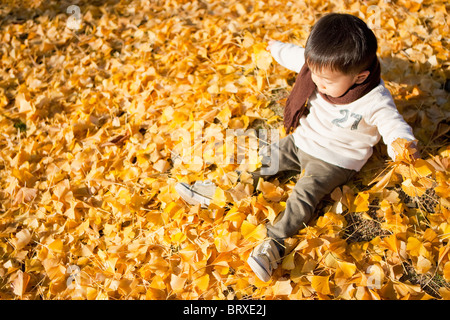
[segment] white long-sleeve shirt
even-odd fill
[[[395,160],[395,155],[391,146],[392,142],[398,138],[403,138],[407,140],[416,140],[410,127],[399,113],[389,91],[382,80],[379,85],[364,96],[353,102],[345,105],[335,105],[323,99],[317,90],[311,95],[308,101],[309,113],[300,119],[300,124],[293,133],[296,146],[308,154],[332,164],[345,168],[359,171],[371,156],[373,152],[373,146],[379,142],[381,138],[388,147],[388,155]],[[305,62],[304,53],[304,48],[293,44],[288,44],[277,41],[269,47],[273,58],[281,65],[292,71],[299,72]]]

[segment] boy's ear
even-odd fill
[[[370,74],[370,71],[366,70],[361,72],[356,76],[356,82],[354,83],[359,84],[360,84],[364,82]]]

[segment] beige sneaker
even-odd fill
[[[254,248],[247,261],[249,265],[258,278],[265,282],[269,281],[271,277],[273,272],[277,267],[281,259],[275,241],[271,239],[266,239],[260,244]]]
[[[209,180],[203,181],[197,181],[193,183],[195,184],[190,185],[186,183],[178,183],[175,185],[175,189],[180,196],[188,203],[192,205],[200,204],[202,208],[208,208],[210,203],[213,198],[215,191],[217,187],[214,183]]]

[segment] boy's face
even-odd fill
[[[348,75],[343,73],[339,71],[332,70],[328,68],[323,68],[319,70],[317,69],[311,69],[312,81],[316,84],[318,91],[322,93],[335,98],[341,96],[347,92],[350,87],[357,83],[362,83],[366,79],[370,72],[368,71],[364,71],[356,75],[352,74]]]

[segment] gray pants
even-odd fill
[[[297,234],[299,230],[306,226],[313,217],[316,207],[321,199],[326,195],[330,193],[337,187],[346,183],[356,172],[356,171],[336,166],[316,158],[302,151],[295,145],[293,136],[291,134],[271,146],[271,148],[279,148],[278,156],[279,158],[279,173],[288,171],[300,173],[304,168],[305,173],[297,182],[291,194],[287,200],[285,210],[279,214],[273,224],[267,223],[268,236],[276,240],[280,244],[284,243],[284,239]],[[271,177],[261,175],[261,169],[251,173],[256,184],[260,177],[267,179]],[[283,254],[282,246],[279,246],[280,252]]]

